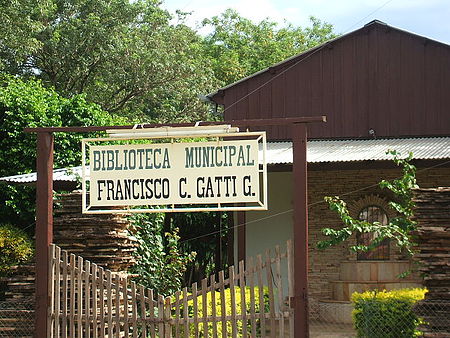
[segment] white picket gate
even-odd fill
[[[264,256],[259,255],[254,259],[239,263],[238,269],[230,267],[227,274],[223,271],[192,285],[189,289],[185,288],[168,297],[157,295],[151,290],[138,285],[125,275],[114,273],[78,256],[69,253],[54,245],[51,246],[50,279],[49,284],[51,299],[48,321],[51,337],[228,337],[290,337],[293,325],[293,312],[288,301],[293,294],[292,272],[293,268],[293,255],[292,244],[289,240],[284,251],[277,247],[273,252],[267,251]],[[287,279],[282,279],[282,271],[287,271]]]

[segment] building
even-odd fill
[[[327,124],[308,125],[309,261],[309,292],[312,305],[324,302],[346,305],[352,291],[374,288],[397,288],[417,285],[421,281],[414,277],[401,281],[396,276],[410,266],[394,245],[386,243],[370,254],[357,254],[350,252],[347,243],[324,251],[316,249],[317,242],[325,237],[320,233],[323,227],[341,227],[341,222],[323,200],[324,196],[340,196],[347,202],[354,217],[385,222],[394,215],[386,205],[392,196],[376,184],[382,179],[392,179],[400,176],[400,172],[385,153],[389,149],[395,149],[405,155],[411,150],[414,154],[414,163],[418,168],[418,182],[421,187],[450,186],[450,46],[439,42],[392,27],[379,21],[372,21],[362,28],[328,42],[218,90],[207,97],[224,108],[224,120],[235,120],[327,115]],[[291,132],[287,127],[266,127],[269,142],[269,210],[265,212],[247,212],[235,218],[245,225],[236,227],[234,245],[237,259],[245,259],[281,244],[292,237],[292,199],[293,193]],[[362,243],[371,238],[358,238]]]

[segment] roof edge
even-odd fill
[[[235,82],[220,88],[214,92],[204,95],[206,97],[211,101],[219,104],[221,104],[214,99],[218,95],[223,95],[223,92],[228,89],[259,75],[272,70],[275,68],[278,68],[296,59],[305,57],[309,54],[313,53],[317,50],[321,49],[328,45],[333,43],[339,40],[347,38],[350,36],[360,32],[372,26],[381,26],[401,32],[417,38],[420,38],[430,42],[436,43],[445,47],[450,48],[450,45],[415,33],[392,26],[384,22],[377,19],[374,19],[361,27],[357,29],[337,37],[298,54],[292,56],[282,61],[272,65],[264,69],[250,75]]]

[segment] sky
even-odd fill
[[[380,20],[392,26],[405,30],[439,41],[450,44],[450,0],[230,0],[226,1],[212,0],[163,0],[163,7],[173,13],[178,9],[187,12],[192,12],[188,24],[193,27],[204,18],[218,15],[228,8],[232,8],[236,10],[243,16],[257,22],[267,18],[282,24],[286,21],[296,26],[307,26],[311,15],[334,25],[336,33],[344,34],[354,30],[375,19]]]

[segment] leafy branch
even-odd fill
[[[342,199],[337,196],[324,198],[329,205],[330,209],[334,211],[338,214],[345,226],[341,229],[323,228],[322,233],[329,238],[318,242],[317,247],[323,249],[336,245],[345,241],[355,234],[373,233],[373,240],[367,245],[356,244],[350,247],[351,250],[357,252],[364,252],[372,250],[380,244],[384,239],[390,239],[396,242],[397,246],[412,254],[412,248],[414,244],[411,233],[416,227],[416,222],[412,220],[414,204],[412,200],[412,189],[417,188],[416,177],[416,167],[410,163],[413,156],[410,152],[407,158],[401,158],[401,154],[393,150],[388,150],[387,153],[393,156],[393,160],[396,165],[402,168],[402,176],[391,181],[383,180],[379,183],[380,188],[390,190],[395,196],[395,200],[388,202],[389,207],[396,211],[398,216],[389,220],[388,224],[384,225],[379,222],[370,223],[363,220],[356,219],[350,215],[347,205]]]
[[[169,295],[180,289],[182,285],[184,274],[188,265],[196,258],[196,252],[184,253],[180,250],[179,242],[180,238],[178,228],[171,229],[171,232],[164,232],[163,228],[164,220],[164,213],[154,213],[152,214],[134,214],[131,218],[134,224],[134,230],[133,234],[136,238],[139,245],[135,254],[136,260],[136,264],[132,267],[131,272],[136,275],[135,280],[146,287],[155,290],[158,294]]]

